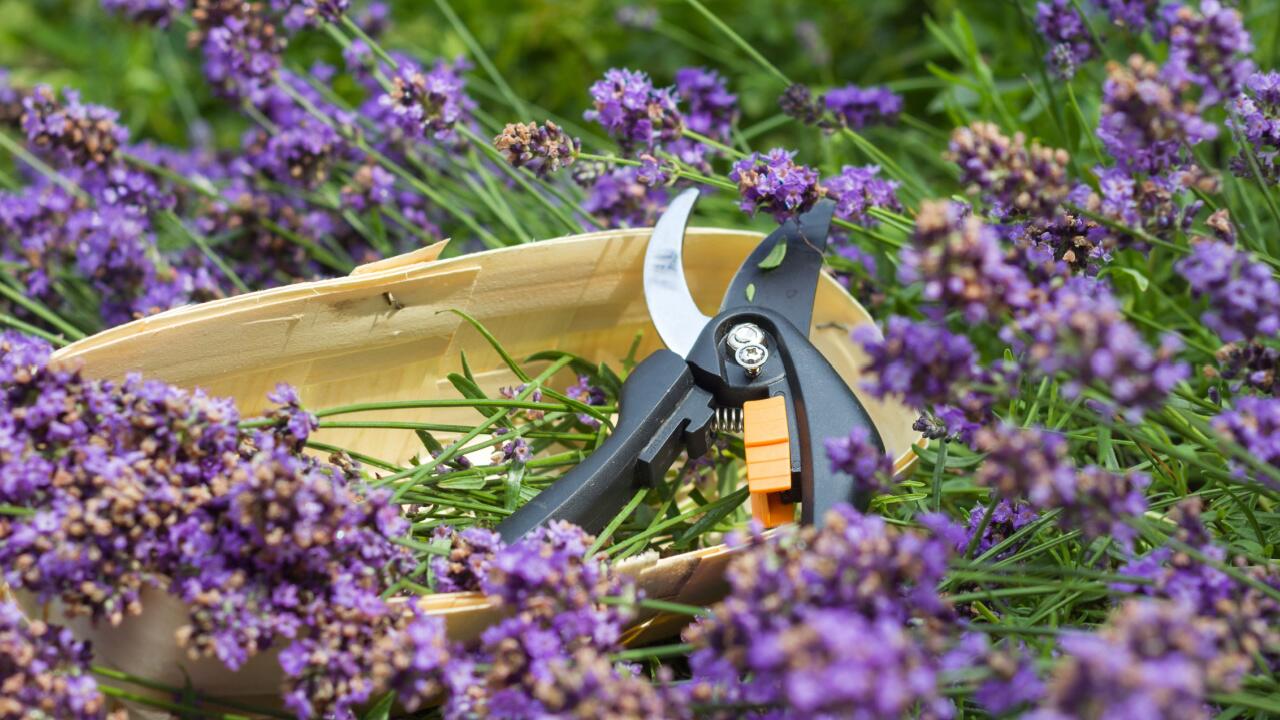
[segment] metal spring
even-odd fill
[[[719,433],[741,433],[743,426],[743,409],[740,407],[717,407],[715,410],[715,415],[712,426],[713,431]]]

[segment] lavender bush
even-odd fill
[[[43,5],[14,21],[36,29],[0,49],[0,361],[0,717],[117,718],[124,702],[188,717],[721,718],[1259,718],[1280,716],[1280,379],[1280,81],[1275,2],[1055,0],[934,6],[800,3],[803,19],[766,5],[628,4],[547,22],[532,10],[439,0],[431,6],[358,0],[106,0],[86,7],[92,32],[45,24]],[[707,224],[767,229],[829,197],[837,205],[828,268],[879,320],[848,339],[866,373],[858,392],[918,411],[917,463],[905,474],[858,429],[823,441],[827,462],[876,496],[867,512],[835,507],[822,526],[761,532],[744,504],[740,442],[728,435],[638,496],[598,538],[559,523],[508,546],[491,529],[607,435],[631,356],[598,366],[552,352],[519,366],[520,382],[486,398],[467,368],[449,378],[477,413],[473,425],[415,427],[422,451],[403,467],[313,439],[350,409],[307,407],[292,387],[277,387],[263,416],[243,417],[232,401],[138,376],[98,381],[52,353],[96,331],[176,307],[326,276],[452,236],[451,255],[601,229],[651,225],[680,188],[702,187]],[[266,652],[279,658],[279,702],[258,707],[97,665],[89,644],[9,601],[9,592],[29,605],[54,604],[73,620],[107,626],[146,617],[148,593],[168,593],[188,612],[173,644],[234,670]],[[727,544],[735,546],[725,598],[696,607],[643,596],[622,561]],[[467,644],[419,602],[432,593],[476,593],[501,607],[501,618]],[[656,612],[687,623],[681,637],[630,630]],[[361,419],[367,429],[405,433],[403,423]]]

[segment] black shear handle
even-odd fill
[[[706,437],[712,414],[710,394],[696,387],[685,359],[668,350],[659,350],[637,365],[624,383],[619,400],[619,417],[614,430],[602,445],[564,476],[538,494],[498,526],[497,531],[506,543],[515,541],[530,531],[553,520],[569,521],[592,533],[601,531],[629,501],[636,489],[661,477],[687,442],[691,452],[706,452]]]
[[[789,322],[776,322],[770,329],[783,349],[782,355],[798,428],[800,457],[793,456],[793,470],[799,470],[802,504],[801,523],[822,525],[827,511],[837,503],[846,502],[865,512],[871,500],[871,492],[858,486],[851,476],[833,469],[826,455],[825,439],[847,437],[853,427],[867,427],[870,442],[880,450],[884,449],[883,441],[868,412],[844,380],[815,346]]]

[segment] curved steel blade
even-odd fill
[[[668,349],[682,356],[687,356],[705,325],[711,320],[699,310],[690,293],[682,266],[682,248],[686,226],[699,194],[698,189],[690,188],[676,197],[657,221],[646,249],[643,277],[645,297],[651,319]]]

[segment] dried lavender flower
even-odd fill
[[[118,123],[118,113],[102,106],[81,104],[78,92],[64,89],[61,100],[48,85],[38,85],[23,100],[22,127],[29,142],[36,148],[52,154],[61,162],[71,165],[101,166],[111,160],[120,146],[127,141],[127,132]]]
[[[581,141],[568,135],[549,119],[544,125],[511,123],[494,140],[495,147],[513,167],[526,167],[540,177],[545,177],[563,167],[572,165],[581,149]]]
[[[961,181],[968,185],[970,194],[980,195],[983,202],[989,205],[993,216],[1000,221],[1030,217],[1037,218],[1052,218],[1071,190],[1066,171],[1071,157],[1065,150],[1044,147],[1034,140],[1028,148],[1024,134],[1017,132],[1010,140],[994,123],[976,122],[969,126],[956,129],[951,136],[947,159],[961,167]]]

